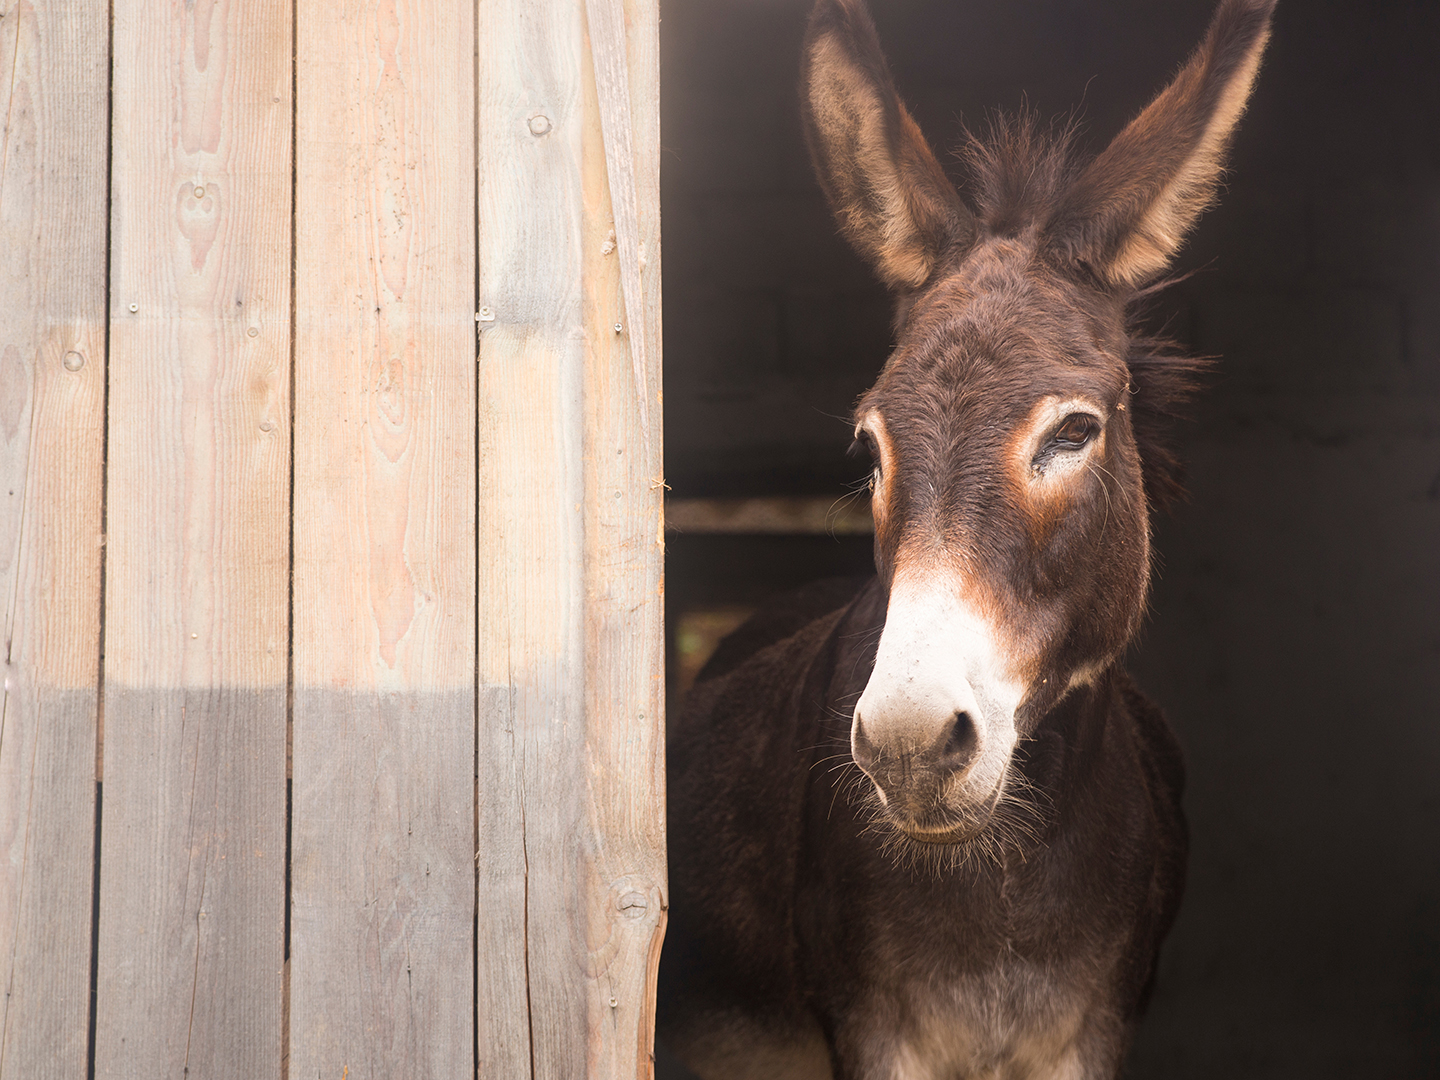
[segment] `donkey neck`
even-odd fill
[[[1112,730],[1124,713],[1123,690],[1126,678],[1118,660],[1114,661],[1093,678],[1071,690],[1039,717],[1023,742],[1015,764],[1023,778],[1040,793],[1039,799],[1051,801],[1054,812],[1063,815],[1066,802],[1088,788],[1097,775],[1103,772],[1107,751],[1114,743]]]

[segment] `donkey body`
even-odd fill
[[[872,453],[877,578],[805,588],[728,638],[702,675],[670,740],[671,918],[661,973],[660,1033],[702,1077],[969,1078],[1116,1076],[1184,884],[1181,756],[1161,715],[1131,685],[1119,661],[1142,616],[1149,573],[1149,508],[1174,482],[1155,427],[1185,389],[1194,364],[1133,333],[1127,313],[1136,296],[1165,268],[1211,195],[1264,48],[1273,0],[1224,0],[1201,46],[1168,88],[1095,159],[1080,161],[1062,135],[1014,119],[970,148],[972,208],[951,185],[899,99],[861,0],[819,0],[806,38],[802,104],[815,168],[844,233],[896,294],[897,347],[855,413],[857,443]]]

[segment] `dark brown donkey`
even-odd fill
[[[877,578],[859,587],[814,586],[728,638],[693,692],[670,740],[671,918],[660,987],[660,1030],[674,1051],[703,1077],[961,1078],[1102,1078],[1116,1075],[1182,890],[1186,849],[1180,755],[1163,718],[1126,677],[1119,660],[1143,616],[1150,564],[1148,511],[1173,480],[1155,431],[1194,366],[1132,332],[1131,303],[1164,270],[1214,191],[1227,142],[1245,104],[1268,33],[1273,0],[1223,0],[1201,46],[1172,82],[1097,158],[1079,160],[1065,137],[1013,119],[968,149],[970,206],[955,190],[900,101],[861,0],[819,0],[804,44],[803,111],[815,167],[844,234],[896,294],[897,346],[855,412],[855,439],[872,454]]]

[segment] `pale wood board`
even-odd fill
[[[466,1076],[473,1071],[474,763],[475,448],[474,443],[474,8],[429,0],[303,6],[298,30],[296,257],[296,401],[292,927],[290,973],[290,1076],[371,1079]]]
[[[0,1079],[21,1080],[84,1076],[87,1054],[95,797],[95,751],[100,630],[101,486],[103,439],[108,44],[105,10],[94,6],[44,2],[9,6],[0,22],[0,402],[0,987]]]
[[[653,1071],[655,982],[668,902],[665,847],[663,580],[663,478],[661,386],[660,168],[658,5],[651,0],[623,3],[628,74],[631,170],[617,177],[613,148],[599,146],[599,124],[587,123],[584,162],[587,359],[585,387],[586,415],[586,757],[578,772],[587,778],[587,822],[594,844],[588,894],[587,1014],[592,1077],[649,1077]],[[611,216],[606,194],[635,201],[636,241],[606,254]],[[616,264],[630,247],[638,261],[629,277]],[[640,296],[622,298],[616,285],[639,284]],[[606,333],[615,321],[623,324],[624,334]],[[586,70],[587,99],[596,85]],[[597,63],[602,42],[592,34]],[[590,0],[617,8],[621,0]],[[644,362],[643,376],[635,377],[635,362]],[[587,100],[587,115],[600,112]]]
[[[121,0],[113,5],[112,183],[103,768],[95,1065],[96,1077],[196,1076],[261,1080],[280,1072],[285,828],[284,769],[288,585],[291,10],[288,0],[161,5]]]
[[[525,7],[482,0],[479,128],[481,304],[494,319],[483,323],[480,356],[480,915],[477,941],[479,1049],[482,1075],[632,1077],[649,1071],[653,988],[664,910],[659,401],[657,17],[653,3],[627,7],[645,317],[648,403],[642,400],[631,360],[593,71],[588,60],[584,4],[559,0]],[[649,404],[649,442],[640,418]]]
[[[583,857],[574,840],[584,809],[577,765],[584,745],[583,477],[585,331],[582,270],[583,0],[547,0],[523,7],[504,0],[478,0],[477,19],[486,32],[478,70],[479,274],[482,321],[479,353],[478,660],[479,915],[476,944],[479,1075],[487,1077],[586,1076],[582,948],[586,911],[571,904],[587,882]]]

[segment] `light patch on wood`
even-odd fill
[[[471,685],[470,609],[473,586],[473,426],[473,246],[469,140],[460,138],[471,117],[458,40],[439,45],[437,35],[467,35],[470,14],[450,14],[437,21],[428,4],[381,4],[327,28],[300,26],[316,38],[317,59],[302,70],[297,146],[304,163],[297,194],[295,685],[318,688],[457,689]],[[431,50],[445,55],[440,69]]]
[[[110,488],[107,582],[107,681],[129,687],[264,687],[285,685],[289,386],[289,268],[288,5],[280,0],[252,10],[209,2],[162,17],[142,8],[116,8],[112,358],[109,426]],[[266,332],[253,338],[245,330],[264,325]]]
[[[675,689],[677,695],[682,695],[690,689],[699,673],[725,637],[739,627],[754,611],[752,607],[732,606],[691,610],[684,612],[675,620],[674,649],[676,658]]]

